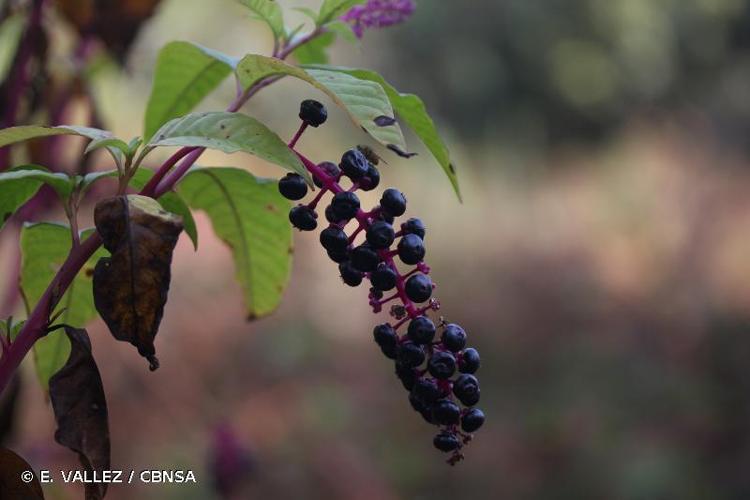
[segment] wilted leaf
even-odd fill
[[[153,341],[158,330],[167,298],[171,275],[170,268],[173,250],[184,225],[180,218],[162,209],[158,202],[150,198],[138,195],[118,196],[100,201],[95,208],[95,225],[102,238],[104,247],[111,253],[111,257],[101,258],[95,267],[93,289],[96,308],[116,339],[129,342],[138,348],[139,353],[149,361],[151,371],[158,368]]]
[[[57,425],[55,439],[59,444],[68,448],[77,453],[82,464],[88,472],[110,470],[110,445],[107,406],[103,386],[98,368],[92,354],[90,341],[86,330],[66,326],[64,330],[72,347],[70,355],[65,365],[50,380],[50,397]],[[102,499],[107,491],[107,483],[96,484],[90,482],[86,487],[86,499]],[[61,332],[54,332],[49,335],[61,335]]]
[[[44,496],[41,486],[35,473],[33,480],[29,483],[25,483],[21,478],[22,473],[29,471],[33,472],[31,466],[22,458],[14,452],[8,449],[0,448],[0,491],[2,500],[43,500]]]

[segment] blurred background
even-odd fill
[[[171,293],[157,342],[161,368],[150,374],[133,349],[114,341],[100,320],[89,329],[108,397],[114,468],[193,469],[199,484],[112,486],[108,499],[218,499],[214,455],[223,456],[219,479],[236,485],[235,498],[345,499],[518,499],[729,500],[750,498],[750,233],[750,147],[750,0],[479,0],[472,2],[421,1],[409,24],[367,33],[360,47],[338,42],[332,63],[377,69],[397,88],[422,96],[447,140],[458,168],[465,203],[458,203],[446,179],[413,135],[407,139],[420,156],[407,161],[379,150],[391,165],[382,168],[383,186],[398,186],[409,196],[409,215],[422,217],[428,228],[426,243],[445,317],[463,325],[481,354],[482,407],[489,418],[457,467],[450,468],[431,444],[434,430],[413,412],[391,366],[372,341],[371,328],[378,320],[367,307],[367,290],[344,287],[313,234],[295,234],[294,272],[283,305],[272,317],[246,324],[229,251],[213,236],[208,219],[198,212],[200,247],[196,254],[187,238],[181,239],[175,256]],[[268,31],[231,0],[162,0],[132,40],[112,42],[114,57],[93,65],[88,83],[102,123],[124,137],[138,136],[157,51],[167,41],[184,38],[234,55],[271,50]],[[14,428],[5,441],[38,469],[76,469],[77,457],[54,443],[53,417],[28,362],[24,369]],[[245,109],[286,137],[294,133],[299,100],[323,97],[298,82],[284,81],[260,93]],[[329,123],[305,135],[300,148],[317,161],[336,159],[344,149],[367,140],[331,106]],[[71,22],[60,14],[48,12],[54,73],[71,74]],[[209,153],[201,164],[242,166],[259,175],[278,177],[282,172],[250,156]],[[12,279],[14,240],[0,238],[0,271]],[[229,81],[199,109],[221,109],[234,95]],[[80,499],[80,491],[57,483],[45,491],[52,499]],[[77,122],[87,107],[70,106],[65,121]],[[318,6],[316,1],[286,0],[283,6]],[[119,2],[99,2],[101,17]],[[289,19],[305,19],[291,10]]]

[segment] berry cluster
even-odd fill
[[[440,317],[436,323],[427,315],[440,309],[440,303],[432,296],[434,285],[429,275],[431,269],[424,263],[426,227],[419,218],[410,218],[395,228],[395,219],[406,212],[407,200],[400,191],[390,188],[384,191],[378,205],[369,211],[362,210],[356,191],[371,191],[380,184],[379,159],[368,148],[346,150],[338,165],[331,162],[316,164],[296,153],[312,175],[314,183],[320,190],[311,202],[295,206],[289,213],[290,222],[301,231],[313,231],[319,226],[317,208],[325,193],[333,194],[324,214],[328,225],[320,233],[320,242],[332,261],[337,262],[342,279],[348,286],[357,287],[366,279],[370,282],[369,301],[375,313],[382,311],[384,305],[391,303],[390,311],[393,321],[377,325],[373,330],[374,339],[385,356],[395,361],[395,371],[409,395],[410,404],[427,422],[441,427],[433,442],[436,448],[451,455],[448,461],[452,465],[463,458],[460,449],[471,440],[471,434],[482,426],[485,417],[482,411],[474,407],[480,399],[479,383],[474,374],[480,366],[479,354],[475,349],[466,347],[467,335],[463,328]],[[314,101],[303,101],[300,112],[302,126],[290,143],[292,149],[307,126],[320,126],[326,119],[325,107]],[[308,194],[308,187],[301,175],[290,173],[279,181],[279,192],[289,200],[300,200]],[[402,272],[394,259],[413,269]],[[345,177],[351,185],[347,190],[340,185]]]

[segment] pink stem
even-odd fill
[[[297,131],[295,135],[289,143],[288,146],[290,148],[294,148],[301,137],[307,128],[308,127],[308,123],[306,122],[302,122],[302,123]]]

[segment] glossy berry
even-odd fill
[[[461,356],[459,364],[459,371],[463,373],[472,374],[478,370],[480,366],[480,358],[479,354],[477,350],[473,348],[469,348],[464,350]]]
[[[350,257],[351,261],[354,268],[362,272],[370,272],[375,271],[380,261],[376,251],[371,248],[368,244],[365,243],[351,250]]]
[[[417,396],[414,392],[418,385],[420,380],[417,380],[414,385],[410,393],[408,398],[411,405],[414,410],[420,413],[431,411],[431,406],[426,402],[422,399]]]
[[[405,287],[405,292],[409,299],[417,303],[425,302],[427,300],[431,297],[433,287],[431,279],[427,276],[421,273],[417,273],[409,278],[406,282]]]
[[[366,235],[367,242],[375,249],[386,249],[392,244],[395,238],[395,232],[391,224],[384,221],[374,221],[367,230]]]
[[[340,192],[334,196],[331,203],[332,213],[338,220],[349,220],[355,216],[360,207],[360,201],[356,194],[349,192]]]
[[[442,399],[433,404],[433,418],[438,424],[447,425],[453,425],[458,423],[460,416],[460,409],[458,405],[449,399]]]
[[[398,343],[398,335],[394,328],[390,324],[386,323],[375,326],[373,332],[373,336],[376,343],[382,347],[389,347],[395,349]]]
[[[420,378],[415,383],[412,392],[415,396],[426,403],[430,404],[435,402],[441,396],[441,392],[436,383],[433,379],[425,378]]]
[[[450,452],[455,450],[459,448],[460,444],[458,437],[454,434],[447,431],[443,431],[436,435],[433,441],[434,447],[443,452]]]
[[[327,119],[327,110],[323,104],[315,100],[303,100],[300,106],[299,118],[312,127],[317,127],[324,123]]]
[[[397,248],[399,257],[401,261],[408,265],[413,265],[419,263],[424,257],[426,252],[423,241],[420,237],[414,234],[405,234],[400,240]]]
[[[358,180],[367,175],[369,168],[369,163],[365,156],[357,149],[351,149],[344,153],[339,166],[344,174],[351,179],[355,181]]]
[[[313,231],[317,226],[317,215],[312,209],[305,205],[298,205],[290,210],[289,217],[290,222],[298,229],[304,231]]]
[[[301,175],[294,173],[290,173],[279,180],[278,187],[280,193],[286,198],[292,200],[300,200],[308,193],[308,187]]]
[[[461,419],[461,427],[464,432],[470,433],[474,432],[480,428],[484,424],[485,416],[481,409],[475,408],[469,410],[465,413]]]
[[[370,280],[373,287],[378,291],[388,291],[392,289],[396,286],[398,276],[395,270],[385,263],[380,263],[376,269],[370,274]]]
[[[479,382],[473,375],[467,374],[461,374],[456,380],[453,385],[453,391],[457,398],[466,406],[472,406],[478,403],[480,398],[480,393]]]
[[[410,340],[417,344],[428,344],[432,342],[436,332],[436,328],[432,320],[425,316],[419,316],[411,320],[408,327],[407,334]]]
[[[406,199],[402,193],[396,189],[390,188],[384,191],[380,201],[381,208],[387,213],[395,217],[403,215],[406,210]]]
[[[363,273],[355,269],[349,261],[339,263],[339,269],[341,277],[346,284],[350,286],[355,287],[359,285],[362,281],[364,276]]]
[[[333,211],[332,205],[328,205],[325,209],[325,216],[326,220],[330,223],[337,223],[341,221],[341,219],[338,219],[336,215]]]
[[[414,234],[418,236],[423,240],[424,240],[426,233],[426,229],[424,223],[420,219],[416,218],[410,218],[400,226],[403,234]]]
[[[334,163],[330,162],[322,162],[317,166],[334,181],[338,181],[341,175],[341,171],[338,166]],[[323,188],[323,183],[317,176],[313,176],[313,181],[316,186],[320,188]]]
[[[441,341],[448,350],[455,352],[462,350],[466,346],[467,335],[463,328],[456,324],[451,323],[445,326],[444,330],[441,337]]]
[[[334,262],[339,263],[339,264],[349,260],[349,253],[347,249],[342,250],[337,250],[335,251],[327,250],[327,254],[330,259]]]
[[[419,377],[418,373],[410,366],[405,365],[397,361],[396,366],[396,373],[402,384],[407,391],[411,391],[414,386],[416,381]]]
[[[433,353],[428,363],[428,369],[430,374],[437,379],[448,379],[455,373],[456,367],[456,361],[453,355],[447,352],[442,351],[438,351]]]
[[[377,214],[376,219],[378,220],[382,220],[389,223],[389,224],[393,225],[394,221],[395,221],[395,217],[389,214],[388,214],[381,211]]]
[[[377,168],[370,162],[367,173],[360,181],[361,188],[365,191],[370,191],[374,189],[379,185],[380,181],[380,174]]]
[[[320,243],[325,249],[331,252],[340,252],[345,251],[348,246],[348,237],[342,229],[336,226],[330,226],[322,231],[320,234]]]
[[[409,341],[400,344],[398,350],[397,359],[402,366],[415,367],[419,366],[425,361],[425,354],[424,350],[421,346]]]

